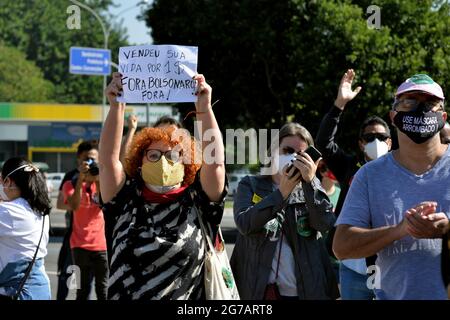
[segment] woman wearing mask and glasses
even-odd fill
[[[45,271],[43,258],[47,255],[47,245],[49,237],[49,220],[44,218],[50,213],[51,205],[44,176],[33,164],[21,158],[11,158],[5,162],[1,171],[0,184],[0,229],[0,295],[7,296],[13,299],[26,300],[51,300],[50,283]]]
[[[273,141],[278,147],[272,147],[271,167],[266,169],[262,175],[245,177],[239,184],[234,204],[234,217],[239,232],[231,260],[231,264],[241,298],[254,300],[275,299],[297,300],[302,299],[336,299],[339,295],[335,278],[321,234],[330,229],[335,221],[330,201],[315,175],[319,158],[314,162],[310,155],[304,151],[314,143],[311,134],[302,126],[296,123],[288,123],[281,128],[278,138]]]
[[[111,107],[102,131],[100,143],[100,182],[105,219],[113,219],[112,239],[113,243],[108,295],[109,299],[143,300],[158,299],[202,299],[204,295],[204,250],[205,246],[199,220],[205,221],[213,240],[222,218],[226,188],[223,141],[211,105],[211,87],[207,84],[203,75],[197,75],[193,78],[198,82],[196,108],[197,120],[201,121],[203,132],[207,130],[214,136],[215,159],[202,158],[198,145],[190,136],[181,134],[173,127],[143,129],[135,136],[128,152],[124,168],[119,160],[125,105],[116,101],[116,97],[122,94],[121,74],[115,73],[106,91]],[[201,146],[204,151],[210,144],[209,140]]]

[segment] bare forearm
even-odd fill
[[[334,105],[341,110],[344,110],[345,107],[348,102],[346,99],[343,99],[338,97],[334,102]]]
[[[124,140],[121,146],[120,153],[120,160],[123,164],[125,160],[125,158],[129,149],[136,130],[132,128],[130,128],[126,135]]]
[[[104,165],[108,166],[108,165],[113,163],[119,161],[120,157],[121,144],[122,134],[124,122],[124,116],[125,104],[120,103],[116,106],[111,106],[109,112],[107,116],[102,130],[100,139],[99,162]]]
[[[199,128],[200,136],[202,139],[202,148],[203,160],[201,172],[202,178],[202,184],[211,201],[217,201],[221,196],[225,182],[224,148],[222,136],[217,122],[210,106],[207,111],[198,114]]]
[[[202,150],[206,151],[214,149],[215,154],[216,163],[224,163],[224,148],[222,136],[217,122],[214,114],[210,106],[207,111],[199,113],[197,116],[199,123],[199,128],[200,136],[203,137],[202,142]],[[209,146],[212,142],[213,146]],[[209,164],[204,162],[207,166]],[[208,150],[205,150],[208,146]]]
[[[375,254],[394,242],[406,236],[406,234],[400,230],[399,226],[388,226],[372,229],[367,229],[344,225],[338,225],[333,242],[333,250],[338,259],[361,258],[371,256]]]
[[[57,204],[57,209],[62,210],[67,210],[65,211],[71,210],[70,206],[68,204],[64,203],[64,196],[62,192],[60,191],[58,195]]]
[[[78,179],[76,184],[74,193],[69,197],[68,197],[67,201],[71,210],[74,211],[78,210],[81,200],[82,183],[83,183],[81,179]]]

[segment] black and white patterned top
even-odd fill
[[[127,177],[124,186],[115,197],[103,207],[105,219],[111,228],[112,238],[112,246],[108,298],[112,300],[187,299],[197,300],[204,298],[204,276],[203,272],[205,244],[196,212],[193,208],[194,204],[207,223],[208,228],[213,239],[223,216],[224,200],[227,190],[226,186],[220,202],[212,203],[204,192],[201,186],[198,172],[194,182],[179,197],[176,202],[162,204],[146,203],[141,194],[142,182]]]

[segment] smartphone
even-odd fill
[[[315,163],[321,156],[322,158],[322,154],[313,146],[309,146],[304,152],[308,154],[312,159]]]
[[[322,158],[322,154],[313,146],[308,146],[308,147],[304,152],[308,154],[312,159],[315,163],[321,156]],[[293,176],[297,174],[299,170],[296,167],[293,172],[292,175]],[[292,165],[293,165],[292,162],[295,160],[292,160],[290,165],[289,164],[288,170],[290,170]]]

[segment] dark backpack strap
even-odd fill
[[[282,230],[281,229],[281,234],[279,250],[277,264],[277,266],[275,280],[277,280],[278,279],[279,269],[280,260],[282,247],[283,241],[283,234],[284,234]]]
[[[31,272],[38,253],[40,245],[43,235],[45,227],[45,214],[44,216],[43,214],[42,219],[43,220],[41,233],[37,248],[31,261],[25,273],[24,277],[23,277],[15,295],[11,297],[13,300],[17,300]]]

